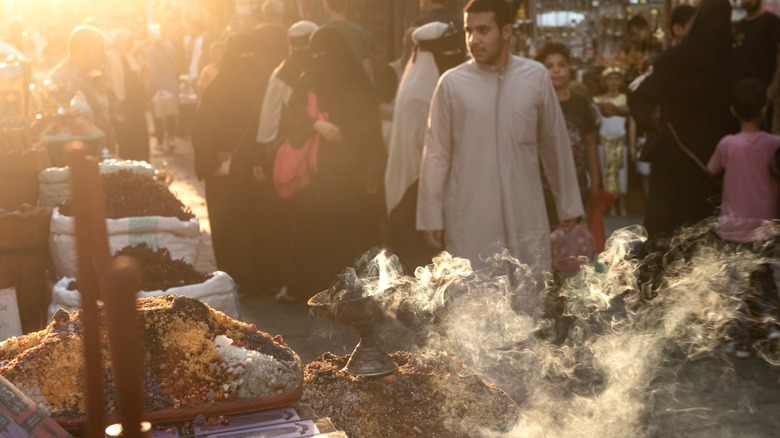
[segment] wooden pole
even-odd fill
[[[100,437],[104,435],[105,421],[105,408],[104,385],[100,333],[100,321],[97,304],[100,297],[97,278],[93,265],[89,211],[91,190],[89,186],[88,167],[85,145],[78,143],[69,146],[67,150],[71,172],[71,190],[77,240],[78,266],[78,280],[81,296],[87,395],[87,426],[86,433],[88,437]]]
[[[106,294],[105,304],[109,336],[112,365],[116,377],[115,382],[123,437],[128,438],[136,437],[141,438],[142,404],[142,350],[140,334],[140,323],[136,309],[136,295],[140,289],[140,268],[130,257],[118,257],[111,263],[108,276],[111,293]]]
[[[104,196],[97,162],[94,158],[89,161],[88,177],[90,190],[90,219],[93,262],[101,298],[104,303],[104,312],[108,334],[109,346],[120,418],[124,438],[141,438],[140,426],[142,409],[141,382],[141,351],[139,325],[136,310],[136,295],[140,288],[140,270],[131,260],[124,258],[111,263],[107,231]]]
[[[82,291],[82,304],[85,318],[85,353],[87,357],[88,411],[88,424],[87,437],[102,437],[105,433],[105,415],[104,388],[100,339],[100,323],[96,300],[101,299],[104,303],[104,311],[119,411],[124,438],[141,438],[142,397],[141,384],[141,353],[140,328],[136,308],[136,295],[140,288],[140,270],[133,261],[122,257],[111,263],[106,224],[105,203],[97,160],[93,157],[87,157],[83,145],[70,150],[71,164],[72,194],[77,227],[77,246],[79,253],[79,287]]]

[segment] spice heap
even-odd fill
[[[145,411],[152,412],[246,398],[258,399],[291,393],[300,386],[302,375],[301,359],[280,340],[260,331],[253,325],[234,320],[196,300],[181,296],[166,295],[161,297],[142,298],[137,301],[144,349],[143,367]],[[41,409],[55,417],[80,418],[85,415],[86,402],[81,311],[70,313],[60,309],[46,329],[0,343],[0,373],[36,402]],[[108,347],[104,322],[101,331],[107,388],[107,414],[112,414],[116,410],[112,371],[108,365]]]
[[[455,358],[443,353],[425,357],[406,352],[397,352],[390,355],[399,368],[396,373],[380,378],[353,376],[342,370],[350,356],[337,356],[327,353],[306,366],[304,373],[304,390],[301,402],[310,405],[317,415],[330,418],[336,427],[343,430],[351,437],[406,437],[413,436],[436,437],[469,437],[484,431],[505,432],[511,428],[518,416],[518,408],[508,395],[498,388],[486,382]]]
[[[182,204],[171,191],[152,176],[126,170],[120,170],[101,174],[104,195],[106,202],[106,217],[113,219],[131,217],[150,216],[173,217],[186,221],[194,218],[194,214]],[[59,211],[66,216],[73,216],[71,201],[64,201]]]
[[[210,277],[196,270],[193,266],[182,259],[173,260],[168,249],[162,248],[154,250],[144,243],[133,246],[128,246],[117,252],[114,256],[128,256],[133,258],[141,269],[141,278],[140,291],[165,291],[171,288],[203,283]],[[76,280],[69,282],[68,290],[78,290],[78,284]]]

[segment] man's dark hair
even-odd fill
[[[570,62],[570,51],[569,47],[565,44],[558,41],[553,40],[549,40],[542,45],[538,51],[535,59],[540,62],[544,63],[545,59],[549,56],[555,54],[560,54],[566,59],[567,63]]]
[[[736,115],[739,120],[752,120],[760,116],[762,110],[766,103],[766,88],[760,80],[751,78],[741,80],[736,83],[734,87],[734,93],[732,106]]]
[[[641,15],[636,15],[634,16],[628,20],[627,24],[627,28],[635,27],[640,29],[649,28],[649,24],[645,18]]]
[[[345,13],[350,0],[325,0],[326,7],[330,10],[337,13]]]
[[[498,28],[501,29],[508,24],[512,24],[514,16],[511,6],[504,0],[471,0],[464,8],[464,13],[470,13],[493,12]]]
[[[673,26],[676,24],[684,26],[692,19],[696,12],[696,8],[687,4],[683,4],[676,7],[672,10],[670,18],[670,25]]]

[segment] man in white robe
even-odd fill
[[[440,79],[431,104],[428,129],[421,169],[417,213],[417,229],[422,231],[429,244],[471,261],[473,268],[484,267],[496,244],[504,246],[521,262],[535,268],[537,278],[550,269],[550,232],[541,184],[540,161],[547,175],[561,220],[568,224],[584,214],[566,125],[548,73],[541,63],[511,55],[509,42],[512,31],[512,13],[505,0],[472,0],[464,10],[466,37],[473,59],[448,72]]]
[[[418,266],[424,266],[430,263],[435,251],[425,243],[421,233],[416,230],[416,210],[420,165],[427,127],[428,114],[432,96],[441,73],[465,61],[465,53],[459,48],[463,41],[458,31],[450,24],[439,22],[432,22],[415,29],[411,37],[414,43],[414,50],[407,64],[396,95],[385,177],[385,196],[390,232],[390,245],[410,274]]]

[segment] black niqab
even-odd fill
[[[340,94],[352,90],[370,88],[370,82],[359,61],[351,51],[348,41],[340,30],[329,27],[321,27],[314,32],[311,37],[310,49],[312,58],[311,63],[311,75],[313,80],[314,90],[320,97],[336,97]]]
[[[675,50],[677,55],[672,68],[677,72],[676,79],[676,95],[681,96],[698,82],[707,71],[731,50],[733,43],[731,28],[731,6],[728,0],[703,0],[698,8],[690,29],[681,43]]]

